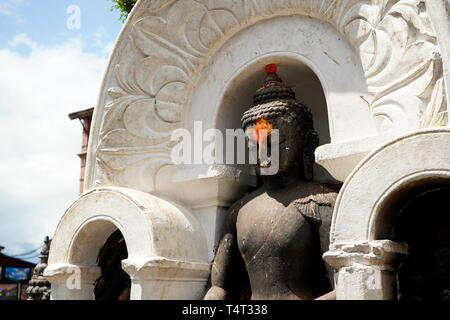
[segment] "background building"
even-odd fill
[[[5,247],[0,247],[0,300],[27,300],[26,291],[28,286],[28,282],[31,278],[35,264],[16,258],[5,255],[1,252]]]
[[[79,120],[81,124],[83,129],[82,138],[82,149],[78,156],[80,157],[81,161],[80,184],[80,194],[84,193],[83,192],[84,180],[86,163],[89,135],[93,112],[93,108],[83,110],[79,111],[69,114],[69,118],[72,120],[77,119]]]

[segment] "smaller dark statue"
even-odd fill
[[[44,244],[41,250],[39,257],[41,261],[34,269],[33,275],[28,285],[27,292],[27,300],[50,300],[51,286],[50,282],[43,276],[44,271],[47,266],[50,247],[51,241],[47,235],[44,240]]]
[[[267,75],[263,87],[258,90],[254,97],[254,106],[243,114],[242,125],[248,139],[255,139],[258,149],[256,172],[261,177],[263,184],[259,189],[246,196],[233,205],[225,216],[221,236],[211,271],[211,286],[204,299],[324,299],[335,299],[333,288],[333,270],[322,260],[322,254],[329,249],[329,234],[333,207],[337,194],[333,187],[317,183],[311,181],[313,176],[314,152],[319,143],[317,134],[314,129],[311,112],[303,103],[297,102],[293,90],[285,85],[277,74],[275,65],[267,65],[266,70]],[[260,155],[261,147],[268,146],[274,129],[279,129],[279,169],[275,175],[261,175],[262,169],[270,166],[273,159],[262,159]]]
[[[131,281],[129,275],[121,268],[121,262],[128,257],[127,247],[123,236],[119,230],[117,230],[111,234],[103,246],[100,250],[98,258],[98,265],[101,269],[101,275],[95,282],[94,294],[96,300],[130,300],[130,295]]]

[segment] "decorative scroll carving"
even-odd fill
[[[329,22],[340,31],[360,54],[362,65],[366,75],[370,96],[367,101],[377,122],[379,131],[443,125],[446,120],[446,109],[442,83],[442,63],[435,36],[426,13],[425,1],[412,0],[247,0],[161,0],[142,3],[141,16],[133,15],[129,35],[114,64],[114,76],[110,81],[106,106],[103,112],[103,119],[97,151],[97,184],[121,185],[148,191],[153,190],[153,181],[159,168],[170,164],[171,134],[173,130],[182,126],[186,107],[198,79],[200,72],[220,45],[240,30],[261,20],[282,15],[306,15]],[[125,181],[126,171],[135,171],[142,181]],[[408,114],[420,115],[411,118]]]
[[[426,13],[425,1],[410,0],[390,1],[372,1],[372,5],[362,4],[356,4],[357,13],[343,25],[345,34],[360,53],[361,59],[366,76],[369,91],[372,95],[370,103],[373,113],[378,121],[380,131],[395,126],[401,129],[418,128],[418,123],[407,124],[407,110],[420,115],[435,114],[433,120],[417,119],[422,127],[433,126],[440,126],[445,124],[445,107],[440,99],[433,96],[433,92],[438,82],[442,77],[442,61],[433,31]]]

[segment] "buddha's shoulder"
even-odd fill
[[[305,182],[298,186],[297,198],[290,205],[294,207],[306,218],[320,224],[325,220],[331,220],[331,217],[338,194],[339,186],[323,184],[315,182]]]
[[[334,204],[338,195],[340,185],[325,184],[316,182],[309,182],[300,182],[294,186],[297,195],[296,200],[303,201],[313,201],[322,203],[323,202]]]
[[[309,207],[313,206],[324,207],[333,207],[337,197],[339,189],[339,186],[335,185],[331,185],[314,182],[307,182],[303,181],[289,187],[284,192],[289,195],[286,200],[289,204],[288,207],[304,208],[305,206]],[[228,212],[230,215],[237,216],[241,208],[250,203],[257,202],[259,206],[260,198],[267,199],[267,190],[263,187],[248,193],[235,202],[229,209]]]
[[[242,197],[240,199],[233,203],[233,205],[229,208],[228,213],[232,215],[237,215],[241,208],[253,200],[254,200],[260,196],[264,193],[263,188],[261,188],[251,192],[249,192]]]

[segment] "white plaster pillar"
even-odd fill
[[[167,259],[160,257],[155,257],[146,259],[127,259],[122,261],[122,267],[130,276],[132,283],[130,300],[181,300],[179,299],[195,300],[202,299],[204,294],[206,284],[208,280],[210,269],[210,263],[189,262]]]
[[[325,261],[336,270],[335,277],[335,282],[336,296],[337,300],[397,300],[397,271],[398,267],[408,251],[406,244],[394,242],[389,240],[378,240],[376,241],[370,241],[339,244],[331,246],[329,251],[324,254]]]
[[[94,291],[94,281],[99,278],[101,274],[101,269],[97,266],[81,267],[76,265],[66,264],[56,264],[48,267],[44,270],[44,277],[46,277],[51,284],[51,299],[66,300],[95,300]]]
[[[212,261],[214,259],[215,251],[220,235],[222,227],[223,220],[228,209],[230,205],[224,206],[220,204],[212,204],[214,205],[203,207],[199,207],[191,208],[192,213],[196,217],[203,227],[205,231],[207,250],[208,248],[208,261]]]

